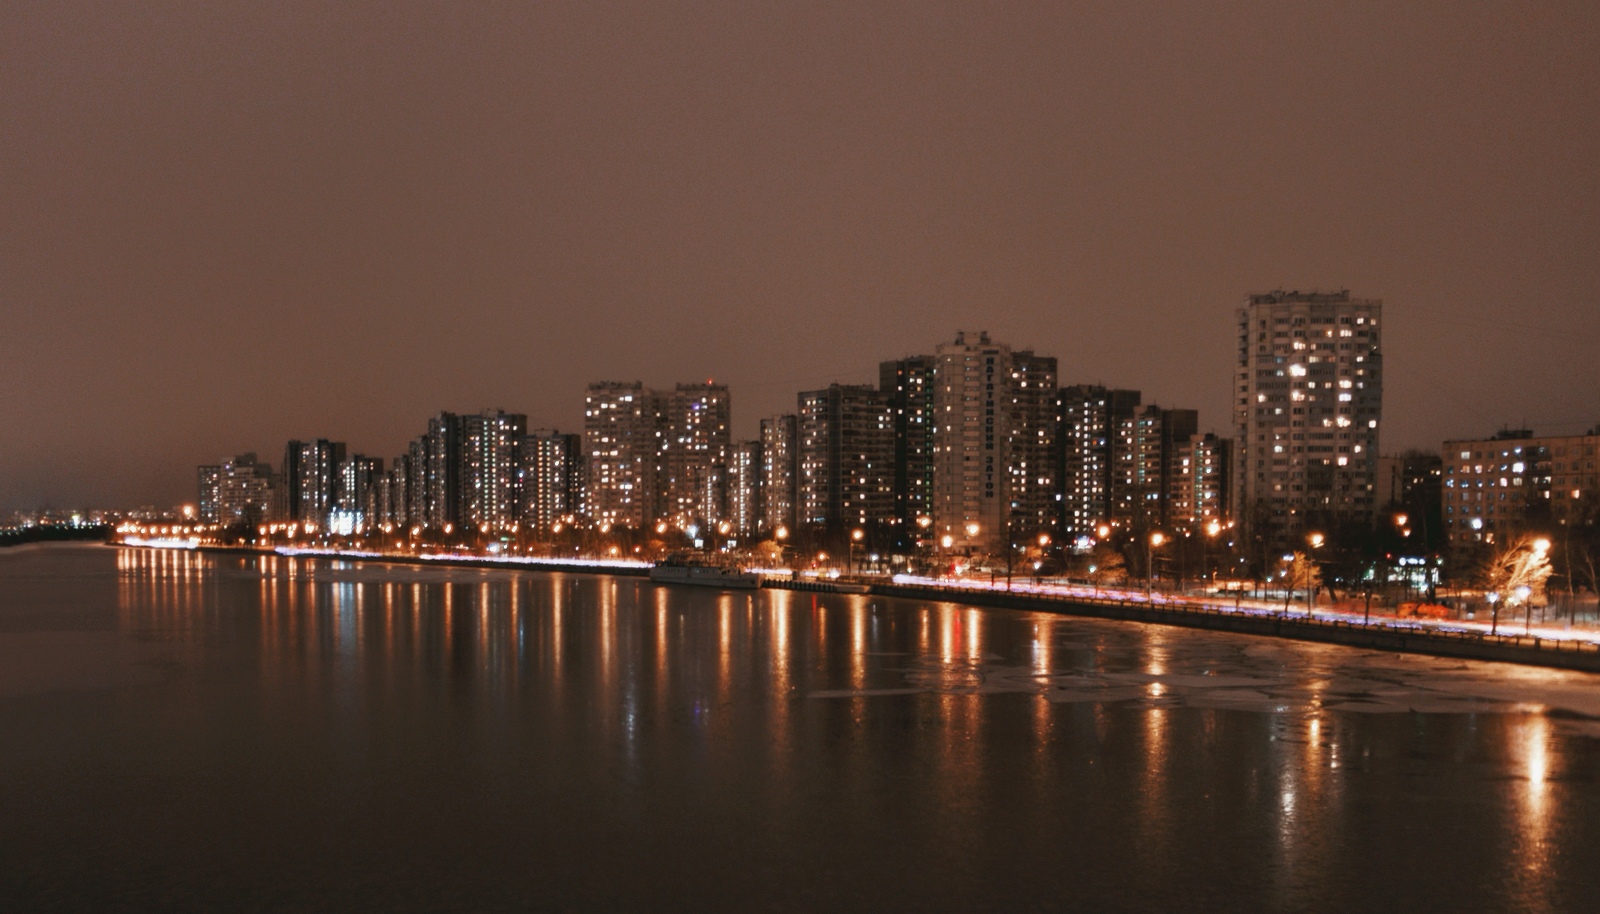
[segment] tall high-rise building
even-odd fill
[[[320,529],[325,529],[331,514],[337,507],[341,480],[340,470],[346,455],[346,444],[325,439],[318,439],[300,443],[297,469],[299,502],[296,517],[299,522]]]
[[[215,524],[219,522],[220,512],[222,465],[202,465],[197,468],[197,517],[203,524]]]
[[[518,448],[526,433],[525,415],[486,410],[481,413],[461,417],[459,486],[460,504],[456,514],[461,524],[487,531],[506,530],[516,523],[518,514]]]
[[[760,420],[760,438],[762,462],[761,489],[763,497],[761,530],[775,533],[781,529],[791,529],[796,525],[798,504],[799,444],[797,415],[785,414]]]
[[[1061,491],[1061,528],[1064,539],[1071,541],[1094,536],[1097,528],[1111,519],[1113,480],[1119,429],[1139,408],[1141,397],[1140,391],[1109,389],[1101,386],[1077,385],[1062,388],[1058,395],[1059,439],[1057,449]]]
[[[1238,367],[1236,377],[1236,482],[1237,516],[1249,523],[1263,523],[1284,534],[1327,520],[1370,518],[1374,510],[1383,380],[1380,338],[1381,300],[1353,298],[1348,291],[1317,293],[1277,291],[1251,295],[1238,313]]]
[[[462,522],[464,447],[465,424],[461,416],[448,412],[443,412],[429,420],[426,432],[412,442],[408,450],[410,477],[407,495],[409,521],[413,526],[441,530],[451,528]]]
[[[338,492],[335,509],[330,514],[330,524],[333,532],[346,535],[364,530],[373,523],[374,499],[378,482],[383,476],[383,460],[357,454],[348,456],[340,463]]]
[[[800,523],[835,531],[847,526],[892,524],[894,516],[894,431],[888,396],[874,387],[835,384],[825,389],[798,394],[798,518]]]
[[[296,440],[289,440],[286,445],[280,474],[274,514],[279,519],[289,523],[297,523],[301,521],[300,470],[300,460],[303,442]]]
[[[902,548],[914,546],[930,538],[934,471],[933,455],[934,399],[936,360],[934,356],[922,355],[880,363],[880,390],[889,396],[894,421],[895,441],[894,472],[895,522],[898,528],[897,543]]]
[[[666,406],[663,398],[640,383],[600,382],[588,386],[585,402],[584,452],[586,461],[585,514],[594,523],[643,528],[657,520],[658,460],[664,435],[663,418]]]
[[[221,465],[201,466],[198,471],[200,487],[198,511],[200,520],[205,523],[226,526],[237,523],[259,524],[275,518],[274,474],[270,465],[258,461],[256,453],[245,453]]]
[[[1006,461],[1007,409],[1011,351],[1008,345],[992,342],[987,333],[961,331],[954,341],[936,346],[933,529],[940,542],[959,548],[994,550],[1003,538],[1003,522],[1007,517],[1009,472]]]
[[[1057,360],[1053,357],[1038,356],[1029,351],[1012,352],[1008,383],[1006,410],[1006,467],[1009,474],[1007,493],[1009,518],[1006,522],[1012,544],[1023,546],[1036,541],[1040,535],[1059,537],[1059,470],[1055,459],[1058,424],[1056,420]]]
[[[727,494],[726,517],[734,533],[741,537],[753,537],[760,531],[763,513],[761,481],[763,474],[762,446],[760,440],[736,442],[731,448],[727,471]]]
[[[408,473],[405,492],[407,523],[413,528],[420,530],[430,525],[428,514],[429,502],[427,495],[428,482],[427,437],[423,436],[413,440],[408,446],[407,452],[406,469]]]
[[[1203,528],[1212,523],[1224,524],[1231,518],[1232,440],[1208,433],[1178,445],[1176,458],[1171,465],[1170,496],[1167,521],[1170,525]]]
[[[519,482],[520,522],[540,533],[549,533],[556,523],[581,512],[581,483],[583,468],[580,435],[566,434],[549,429],[538,429],[529,434],[521,440],[518,469]]]
[[[1177,524],[1174,500],[1180,496],[1183,485],[1179,479],[1183,455],[1197,431],[1198,415],[1195,410],[1168,410],[1152,404],[1121,420],[1117,432],[1117,443],[1114,454],[1110,505],[1112,521],[1140,530]]]
[[[693,524],[709,527],[723,518],[730,439],[731,402],[727,385],[708,382],[702,384],[679,384],[667,397],[664,435],[661,439],[659,463],[663,476],[660,489],[665,503],[658,513],[681,529]]]
[[[404,529],[410,524],[409,510],[411,502],[408,491],[412,477],[411,456],[409,452],[394,458],[389,468],[378,480],[372,496],[372,506],[369,513],[369,525],[382,526]]]
[[[932,538],[956,548],[997,551],[1009,543],[1024,544],[1042,532],[1053,535],[1057,531],[1056,402],[1057,360],[993,341],[987,333],[961,331],[954,340],[935,347],[932,407]]]

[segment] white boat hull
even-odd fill
[[[727,589],[755,589],[760,587],[760,578],[757,574],[708,566],[691,566],[666,565],[653,567],[648,575],[653,582],[667,584],[679,584]]]

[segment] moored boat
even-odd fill
[[[757,589],[760,585],[760,575],[740,569],[668,559],[651,568],[649,576],[653,582],[668,584],[682,584],[730,589]]]

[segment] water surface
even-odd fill
[[[0,553],[0,910],[837,910],[1588,911],[1600,895],[1600,676],[1372,652],[1198,631],[870,597],[765,591],[736,594],[654,586],[641,579],[50,546]]]

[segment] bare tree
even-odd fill
[[[1127,578],[1126,562],[1120,550],[1104,545],[1095,549],[1091,555],[1088,576],[1091,583],[1097,587],[1117,586],[1126,582]]]
[[[1290,555],[1284,565],[1283,578],[1286,591],[1284,609],[1287,615],[1294,592],[1303,588],[1306,592],[1308,616],[1312,611],[1315,594],[1321,585],[1321,569],[1305,552],[1297,551]]]
[[[1491,634],[1497,633],[1499,608],[1502,603],[1509,607],[1522,606],[1528,608],[1528,625],[1531,629],[1531,607],[1544,603],[1546,582],[1552,573],[1549,557],[1551,544],[1548,539],[1523,536],[1508,541],[1494,549],[1478,568],[1478,578],[1491,605],[1492,618]]]

